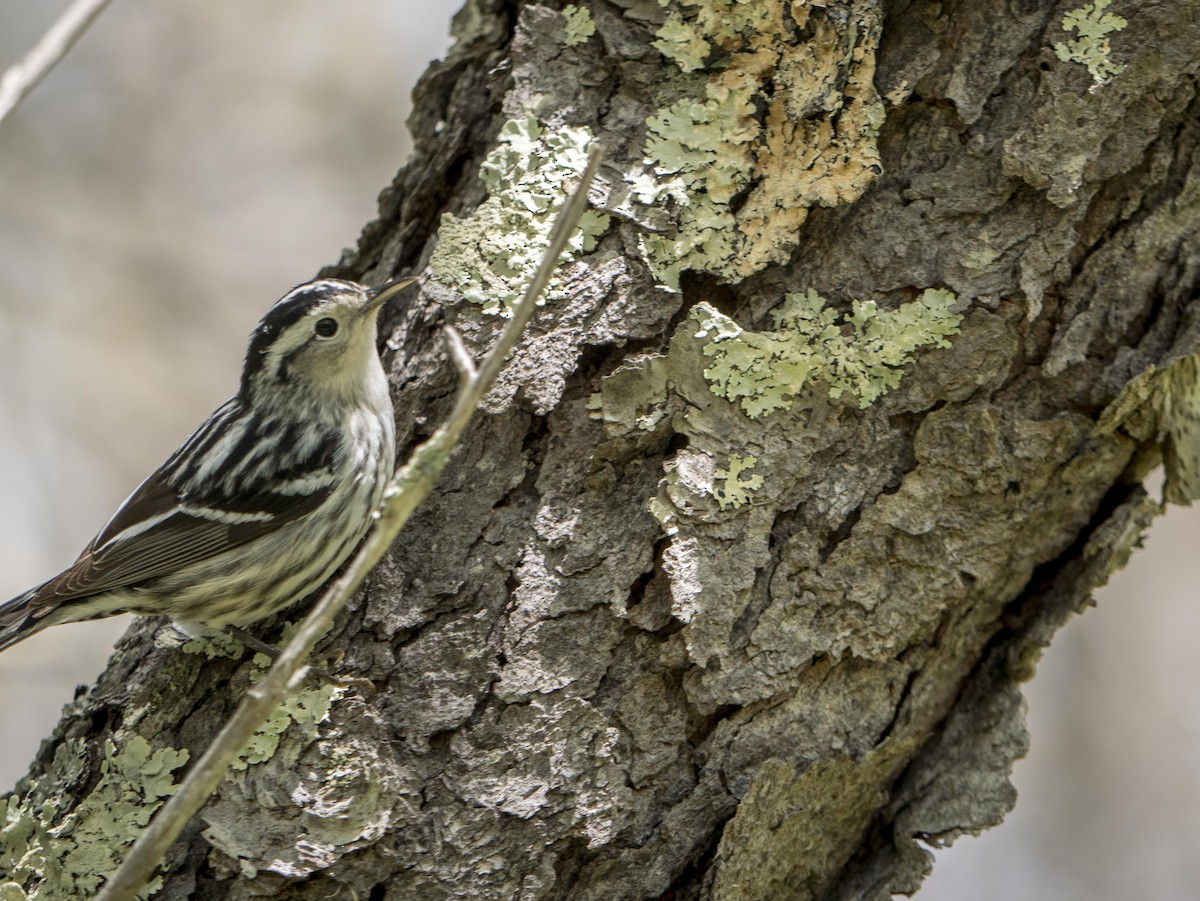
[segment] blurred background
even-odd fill
[[[271,301],[339,256],[375,211],[375,198],[408,155],[408,92],[430,60],[445,53],[450,17],[460,1],[209,0],[191,4],[117,0],[0,131],[0,467],[0,600],[17,594],[67,566],[125,496],[235,389],[247,334]],[[1175,509],[1155,525],[1146,547],[1098,598],[1098,606],[1062,631],[1027,690],[1033,749],[1013,773],[1021,800],[1002,826],[943,851],[920,897],[926,901],[1193,899],[1200,881],[1200,679],[1200,610],[1188,590],[1200,580],[1200,509]],[[0,793],[18,779],[76,687],[94,680],[128,619],[53,628],[0,655]],[[0,35],[0,70],[20,58],[66,6],[66,0],[5,0]]]

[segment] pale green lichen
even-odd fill
[[[275,755],[282,737],[294,722],[307,737],[316,736],[316,726],[326,718],[338,687],[322,681],[311,688],[301,688],[294,691],[276,708],[256,731],[231,765],[234,770],[244,770],[250,765],[265,762]],[[210,632],[192,639],[180,646],[182,652],[203,655],[210,659],[217,657],[244,658],[247,652],[245,645],[223,632]],[[273,662],[266,654],[256,652],[250,659],[257,672],[251,678],[256,682]],[[285,625],[280,644],[285,645],[297,631],[298,625],[292,623]]]
[[[251,765],[266,762],[274,757],[284,734],[295,724],[304,738],[311,739],[317,735],[318,725],[326,719],[338,687],[323,681],[314,688],[294,690],[270,715],[247,742],[231,765],[234,770],[244,770]]]
[[[659,0],[669,10],[653,44],[673,65],[662,86],[663,105],[648,118],[642,171],[627,176],[639,203],[669,207],[676,217],[674,230],[644,235],[642,254],[662,285],[677,290],[681,271],[692,269],[737,280],[787,258],[810,206],[830,206],[855,200],[880,171],[876,137],[885,113],[873,85],[875,53],[880,26],[877,6],[855,2],[840,16],[779,0]]]
[[[658,39],[651,44],[686,73],[701,68],[708,57],[717,51],[728,52],[744,48],[748,43],[755,48],[776,40],[781,22],[782,7],[778,0],[757,0],[753,2],[732,0],[659,0],[659,6],[671,8],[665,21],[656,33]]]
[[[501,129],[496,147],[488,156],[480,171],[490,196],[470,216],[459,220],[448,214],[443,216],[437,245],[431,257],[430,269],[435,280],[457,287],[468,301],[480,304],[485,312],[507,316],[540,262],[559,207],[585,169],[592,137],[588,129],[565,127],[545,132],[534,118],[508,121]],[[563,255],[590,251],[609,226],[609,217],[588,209],[581,218],[579,228]],[[545,296],[548,303],[560,298],[565,284],[561,275],[554,276]]]
[[[209,660],[220,658],[242,658],[246,653],[246,646],[225,631],[207,630],[201,634],[193,636],[176,645],[184,654],[202,655]],[[171,646],[174,640],[170,635],[170,630],[164,630],[165,638],[156,637],[156,646]]]
[[[761,128],[753,118],[756,84],[746,77],[731,85],[712,81],[705,86],[705,101],[686,100],[674,103],[649,118],[645,153],[653,162],[653,174],[659,178],[656,196],[645,179],[637,186],[641,197],[673,198],[679,205],[678,227],[673,235],[648,235],[643,238],[643,253],[657,278],[665,285],[678,289],[680,270],[709,261],[710,267],[734,257],[736,249],[736,221],[729,202],[749,181],[753,167],[752,145]]]
[[[735,454],[730,456],[727,466],[723,469],[714,470],[714,482],[712,494],[721,509],[743,506],[751,500],[751,494],[761,488],[764,483],[764,476],[757,474],[743,478],[743,474],[752,470],[757,463],[757,458],[751,455],[743,456]],[[716,482],[723,482],[723,487],[717,487]]]
[[[683,72],[691,72],[703,67],[705,61],[712,51],[710,43],[700,30],[693,24],[684,20],[680,12],[675,11],[670,13],[666,21],[657,31],[658,39],[652,42],[652,46],[659,50],[663,55],[676,62]]]
[[[928,346],[949,347],[948,336],[958,333],[961,315],[951,310],[956,295],[946,290],[927,289],[920,297],[892,311],[878,309],[874,302],[853,301],[850,314],[843,316],[825,306],[825,300],[812,290],[790,294],[772,314],[775,330],[759,332],[742,330],[731,318],[702,302],[688,314],[700,326],[695,336],[705,341],[704,352],[714,363],[703,371],[714,393],[736,403],[752,418],[788,408],[809,381],[824,382],[832,400],[848,394],[863,409],[901,382],[903,366],[913,361],[917,349]]]
[[[565,45],[569,47],[585,43],[596,31],[595,23],[589,10],[571,3],[562,10],[565,32]]]
[[[28,797],[10,796],[2,806],[3,820],[0,824],[0,872],[8,881],[0,887],[4,898],[57,899],[91,897],[103,881],[117,866],[157,809],[178,789],[173,775],[188,759],[188,751],[165,748],[154,750],[142,735],[118,735],[105,743],[97,784],[63,817],[58,812],[67,807],[75,780],[83,772],[86,753],[84,742],[69,739],[58,746],[53,763]],[[138,897],[149,897],[161,887],[161,877],[154,878]],[[27,894],[21,886],[34,884]],[[52,790],[39,789],[41,785],[53,786]]]
[[[1064,43],[1060,41],[1053,46],[1058,60],[1085,65],[1097,86],[1106,84],[1123,70],[1124,66],[1115,62],[1110,58],[1111,50],[1109,35],[1126,27],[1127,21],[1123,17],[1105,11],[1111,4],[1111,0],[1096,0],[1065,14],[1061,24],[1065,31],[1075,31],[1079,36]]]

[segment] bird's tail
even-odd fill
[[[46,611],[44,606],[40,608],[34,603],[39,589],[35,588],[0,605],[0,652],[40,631],[54,622],[53,618],[44,615]]]

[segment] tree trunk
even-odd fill
[[[1164,455],[1173,499],[1191,496],[1200,203],[1197,139],[1200,0],[1133,6],[962,3],[600,0],[567,6],[472,0],[455,21],[456,48],[421,81],[411,124],[417,147],[353,252],[328,272],[371,282],[430,266],[420,299],[384,315],[402,456],[440,422],[456,379],[437,327],[448,319],[481,354],[536,261],[554,209],[594,138],[607,152],[582,239],[438,488],[323,647],[342,672],[372,680],[375,693],[308,683],[258,737],[166,862],[157,898],[356,898],[360,899],[875,898],[915,891],[931,866],[925,848],[995,825],[1015,801],[1006,776],[1026,745],[1019,688],[1053,634],[1125,560],[1159,507],[1139,480]],[[89,897],[261,669],[205,640],[174,646],[163,623],[143,622],[124,639],[107,673],[73,705],[8,803],[0,870],[38,898]]]

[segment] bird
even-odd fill
[[[0,606],[0,651],[52,625],[96,619],[124,613],[168,616],[193,635],[206,629],[229,631],[258,650],[264,647],[242,628],[316,594],[363,540],[394,470],[396,429],[387,380],[377,349],[377,315],[383,304],[417,279],[399,279],[375,289],[341,279],[323,278],[293,287],[266,312],[250,337],[237,393],[213,413],[117,510],[68,569]]]

